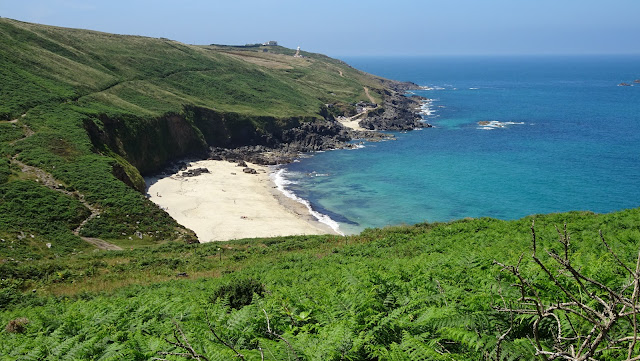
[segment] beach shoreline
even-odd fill
[[[205,169],[208,171],[194,176],[183,176],[184,170],[170,175],[144,177],[147,184],[147,197],[163,209],[180,224],[194,231],[201,243],[237,239],[300,235],[340,234],[331,227],[312,215],[307,205],[282,192],[271,175],[273,168],[247,163],[247,167],[256,170],[255,174],[247,173],[236,163],[219,160],[201,160],[191,162],[186,170]]]

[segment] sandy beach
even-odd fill
[[[370,131],[370,130],[363,128],[359,125],[360,120],[362,120],[361,117],[362,113],[361,113],[357,115],[349,118],[342,117],[338,117],[337,120],[344,126],[351,129],[359,131]]]
[[[191,177],[182,177],[177,174],[161,177],[151,177],[145,178],[148,187],[147,192],[149,199],[167,211],[177,222],[194,231],[201,242],[220,241],[245,238],[319,234],[337,234],[330,227],[320,222],[310,214],[307,206],[290,198],[279,192],[270,177],[268,168],[248,163],[248,167],[258,170],[256,174],[243,173],[243,168],[226,161],[203,160],[190,163],[189,170],[197,168],[207,168],[210,172]]]

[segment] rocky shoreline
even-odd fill
[[[384,103],[373,110],[369,111],[359,123],[361,127],[368,130],[362,131],[350,129],[344,126],[331,115],[326,115],[324,120],[319,120],[305,123],[297,127],[284,131],[277,141],[269,146],[261,145],[244,146],[232,148],[211,147],[209,152],[208,159],[236,162],[244,161],[262,165],[288,164],[298,157],[300,153],[329,150],[355,148],[359,144],[354,144],[352,140],[375,141],[391,140],[396,138],[392,135],[378,131],[407,131],[432,126],[423,121],[420,112],[420,108],[425,98],[413,95],[405,95],[408,90],[420,89],[415,83],[382,80],[387,89],[384,95]]]

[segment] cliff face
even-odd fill
[[[178,115],[169,115],[162,117],[148,120],[135,118],[131,119],[114,119],[102,116],[97,121],[85,120],[85,127],[94,146],[98,150],[108,150],[117,154],[124,158],[142,174],[152,172],[160,168],[169,161],[189,155],[205,155],[208,147],[200,131],[182,116]]]
[[[323,108],[318,112],[325,118],[305,117],[278,118],[270,116],[253,116],[192,106],[185,106],[182,114],[172,114],[148,120],[132,117],[113,119],[103,115],[94,121],[85,121],[85,127],[95,148],[122,157],[114,167],[113,175],[139,191],[144,191],[144,183],[140,184],[139,175],[157,172],[171,161],[189,156],[204,157],[213,148],[212,156],[233,160],[239,159],[264,164],[273,164],[291,161],[297,153],[346,147],[348,141],[362,136],[343,127]],[[370,113],[360,124],[369,130],[409,130],[425,126],[415,109],[419,104],[418,100],[407,97],[394,90],[386,91],[383,106]],[[382,135],[371,133],[367,137],[380,139]],[[264,152],[277,153],[268,157],[263,156]],[[127,162],[136,168],[127,167]]]
[[[287,154],[287,160],[299,152],[338,148],[351,139],[349,132],[331,118],[321,119],[310,117],[293,117],[281,119],[268,116],[251,116],[235,113],[227,113],[188,105],[182,114],[174,114],[148,120],[135,118],[113,119],[103,115],[94,120],[85,120],[84,125],[95,149],[113,157],[118,161],[114,166],[113,174],[119,179],[140,191],[144,191],[144,185],[140,186],[138,179],[140,174],[149,174],[160,170],[170,161],[190,156],[205,157],[210,149],[241,149],[249,147],[260,152],[268,150],[279,150]],[[133,171],[126,164],[133,166],[139,173]],[[279,162],[275,160],[269,163]]]

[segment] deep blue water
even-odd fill
[[[516,219],[530,214],[582,210],[607,212],[640,206],[640,84],[630,87],[616,86],[621,82],[631,83],[640,77],[640,56],[602,57],[515,57],[351,58],[343,59],[356,68],[391,79],[411,81],[434,89],[414,92],[433,100],[430,107],[435,113],[425,118],[434,128],[396,134],[398,140],[378,143],[367,143],[364,149],[318,153],[286,167],[286,178],[296,183],[288,185],[289,190],[309,201],[314,209],[338,221],[343,232],[356,232],[368,227],[379,227],[392,224],[445,221],[467,217],[493,217],[501,219]],[[494,121],[516,123],[488,130],[479,125],[478,121]]]

